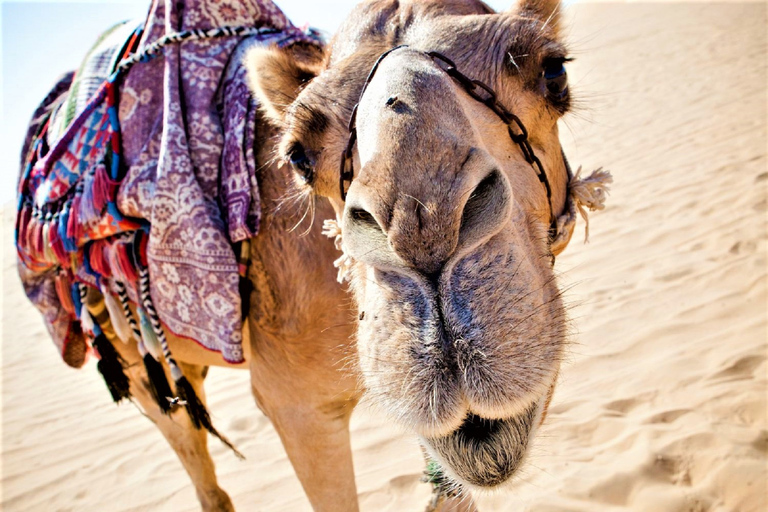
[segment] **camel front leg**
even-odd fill
[[[173,449],[190,477],[195,487],[197,496],[204,512],[234,512],[234,508],[228,495],[218,485],[214,464],[207,447],[207,430],[195,428],[184,408],[179,406],[171,415],[164,414],[153,398],[147,386],[147,376],[143,362],[134,343],[128,345],[118,342],[114,344],[127,363],[126,373],[130,381],[130,391],[135,401],[139,403],[146,414],[157,426]],[[208,368],[180,363],[180,367],[200,399],[205,402],[203,383]],[[170,376],[164,363],[168,377]]]
[[[291,358],[271,352],[263,346],[254,352],[251,368],[253,393],[259,406],[271,420],[281,439],[288,456],[315,512],[358,512],[358,505],[349,432],[349,420],[356,401],[353,397],[354,386],[340,385],[342,378],[331,369],[336,361],[324,361],[322,355],[300,362],[288,362]]]

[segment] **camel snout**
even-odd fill
[[[495,168],[480,179],[475,178],[475,184],[464,183],[443,194],[422,194],[423,199],[407,194],[397,198],[392,206],[375,204],[367,205],[372,201],[349,201],[345,209],[345,229],[352,247],[359,247],[362,261],[367,261],[372,258],[383,260],[396,267],[404,267],[436,281],[446,265],[458,252],[465,252],[481,244],[503,229],[511,216],[512,192],[506,178]],[[391,253],[384,256],[381,251]],[[464,181],[470,182],[471,176]]]

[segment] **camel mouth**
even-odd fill
[[[498,432],[501,427],[502,420],[496,419],[487,419],[473,413],[470,413],[465,419],[460,427],[456,431],[457,435],[474,442],[484,442],[490,439]]]
[[[461,485],[488,490],[492,490],[509,481],[517,471],[522,466],[539,422],[542,406],[541,401],[535,401],[519,415],[504,419],[488,419],[470,412],[458,428],[446,436],[422,439],[431,455],[438,461],[450,478]]]

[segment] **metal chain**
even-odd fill
[[[473,80],[459,71],[453,61],[444,55],[437,52],[425,52],[442,70],[461,85],[472,98],[488,107],[507,125],[507,130],[511,140],[519,146],[525,159],[533,168],[545,189],[549,206],[550,220],[549,238],[551,242],[556,235],[557,227],[552,201],[552,190],[548,177],[540,160],[536,155],[528,139],[528,132],[521,120],[507,109],[500,103],[494,90],[486,84],[478,80]],[[357,104],[353,108],[348,127],[350,135],[347,146],[342,154],[340,165],[340,191],[342,200],[346,200],[346,188],[345,183],[351,183],[354,176],[352,157],[353,149],[357,139],[356,126],[356,116],[359,105],[368,86],[372,80],[382,60],[394,51],[408,45],[401,45],[384,52],[376,61],[366,79]]]

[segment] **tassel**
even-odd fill
[[[245,458],[242,453],[238,451],[230,441],[216,430],[213,426],[208,412],[205,406],[200,400],[188,380],[183,375],[175,381],[179,403],[183,403],[193,424],[197,429],[204,428],[217,438],[234,452],[236,456],[242,460]]]
[[[67,203],[62,211],[60,215],[59,228],[59,236],[66,251],[69,252],[73,252],[77,250],[74,240],[68,235],[71,207],[71,203]]]
[[[143,345],[143,343],[139,343],[139,352],[142,354],[145,368],[148,377],[147,386],[154,399],[164,414],[170,414],[172,408],[171,404],[175,395],[172,391],[163,367],[146,349]]]
[[[87,173],[83,183],[83,191],[79,205],[79,210],[80,222],[88,226],[95,224],[99,220],[100,212],[96,210],[93,197],[94,191],[95,170]]]
[[[109,264],[112,269],[112,273],[117,277],[119,281],[124,282],[134,283],[138,281],[138,276],[130,254],[132,250],[130,246],[131,242],[120,241],[113,244],[112,249],[109,253]]]
[[[114,242],[106,253],[107,260],[112,272],[112,276],[116,281],[123,282],[127,281],[127,278],[119,260],[118,253],[122,244],[119,240]]]
[[[92,186],[94,190],[92,194],[94,207],[98,212],[102,212],[110,200],[112,200],[112,193],[113,187],[111,181],[107,175],[106,166],[101,162],[96,168]]]
[[[37,213],[33,211],[30,217],[29,223],[27,229],[25,233],[24,245],[29,250],[30,256],[34,255],[36,245],[34,241],[35,232],[37,228]]]
[[[77,319],[77,313],[82,311],[83,303],[81,299],[80,289],[80,285],[76,283],[73,283],[70,288],[70,296],[72,300],[74,307],[75,312]]]
[[[32,209],[29,205],[25,205],[19,213],[19,222],[16,239],[17,247],[20,242],[26,243],[27,237],[27,232],[32,215]]]
[[[60,235],[60,228],[59,221],[60,219],[57,215],[53,220],[50,227],[49,240],[51,250],[55,257],[57,263],[65,268],[69,266],[69,258],[64,248]]]
[[[55,264],[56,262],[55,258],[51,251],[50,246],[50,225],[47,221],[43,223],[41,230],[42,239],[41,252],[42,260],[47,263]]]
[[[162,349],[159,341],[146,314],[143,309],[141,307],[137,308],[142,339],[146,348],[153,357],[158,360],[162,357]]]
[[[82,199],[80,195],[76,195],[76,196],[72,203],[69,213],[67,229],[67,235],[69,239],[71,239],[72,246],[74,247],[73,251],[77,250],[83,236],[84,230],[80,214]]]
[[[592,172],[588,177],[580,178],[582,168],[580,167],[575,175],[571,179],[568,186],[569,192],[580,214],[585,221],[585,242],[589,241],[589,221],[587,210],[592,211],[604,209],[609,187],[613,180],[611,173],[600,168]]]
[[[36,253],[38,261],[46,261],[47,251],[47,224],[42,214],[38,220],[38,227],[37,232],[35,236],[36,248]]]
[[[83,300],[80,312],[80,321],[83,331],[90,333],[94,333],[95,327],[93,320]]]
[[[73,318],[76,317],[76,312],[71,293],[71,282],[66,272],[59,272],[55,278],[54,283],[57,295],[64,310],[72,316]]]
[[[132,339],[132,332],[128,322],[120,306],[112,294],[107,290],[106,286],[102,286],[101,291],[104,298],[105,305],[109,315],[110,320],[116,335],[122,342],[127,343]]]
[[[97,366],[98,371],[101,373],[109,390],[114,402],[118,403],[125,399],[130,399],[130,382],[124,371],[124,366],[122,358],[103,333],[99,332],[93,342],[93,346],[98,353],[99,359]]]
[[[34,220],[32,234],[31,246],[33,249],[32,253],[35,260],[39,261],[43,255],[44,248],[43,241],[43,226],[44,228],[43,220],[41,215],[37,215]]]
[[[104,254],[105,243],[101,241],[95,241],[90,244],[88,252],[89,263],[92,269],[102,277],[107,278],[111,277],[111,273],[108,262]]]
[[[56,266],[59,263],[57,255],[54,250],[52,244],[52,239],[53,233],[56,228],[54,221],[52,219],[48,219],[45,223],[43,229],[44,254],[46,262]]]
[[[79,213],[80,197],[76,192],[75,197],[71,203],[69,210],[68,220],[67,227],[67,238],[72,239],[76,245],[77,242],[76,233],[77,229],[76,226],[78,222],[77,219]]]

